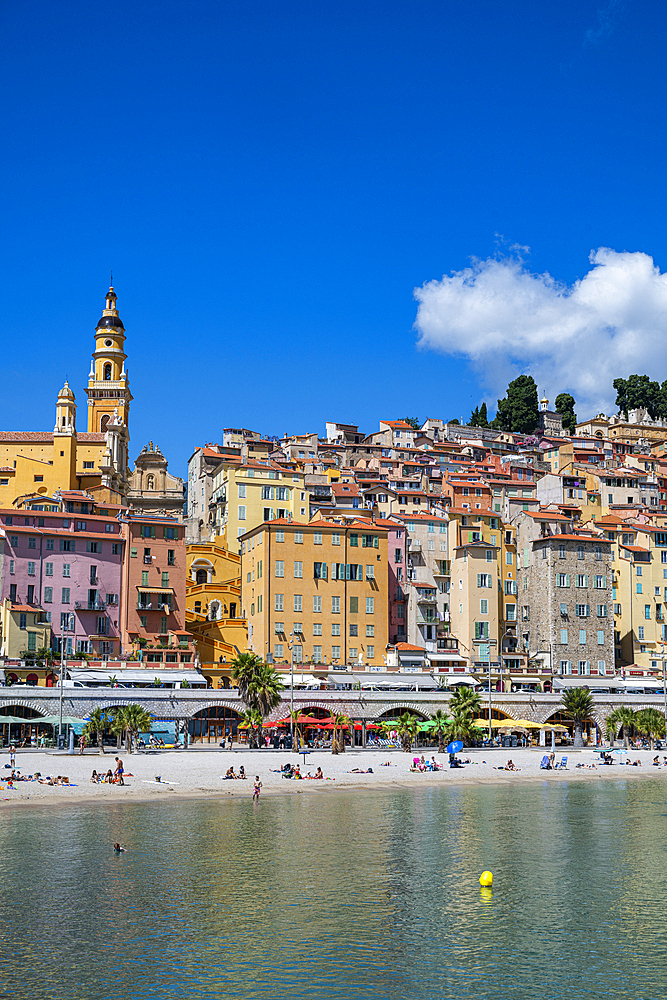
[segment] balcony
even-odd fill
[[[408,543],[409,551],[412,552],[421,553],[422,549],[421,543],[419,541],[412,539],[408,539]]]
[[[440,623],[436,615],[433,616],[425,615],[418,614],[416,620],[417,625],[436,625]]]
[[[106,611],[107,606],[105,602],[97,600],[92,602],[75,602],[75,610],[101,611]]]
[[[148,565],[152,565],[152,556],[148,555],[143,555],[143,560],[144,564]]]

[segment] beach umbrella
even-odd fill
[[[618,748],[620,749],[615,749],[611,751],[613,754],[622,755],[628,755],[629,751],[623,748]]]
[[[450,743],[446,748],[446,752],[449,754],[454,754],[458,752],[462,749],[463,745],[462,741],[457,740]]]
[[[553,730],[559,732],[570,732],[566,726],[559,724],[548,723],[544,723],[539,727],[546,730]]]

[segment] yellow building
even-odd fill
[[[241,612],[241,558],[234,553],[230,553],[222,543],[222,538],[212,543],[188,544],[186,552],[186,626],[194,638],[203,673],[213,687],[228,687],[231,661],[247,649],[247,623]]]
[[[106,307],[96,329],[96,342],[88,384],[88,418],[86,431],[76,430],[77,409],[75,395],[67,381],[57,396],[54,427],[52,431],[0,431],[0,507],[11,507],[16,498],[35,495],[52,497],[56,490],[85,490],[93,493],[97,499],[113,500],[124,493],[127,479],[129,431],[128,423],[130,399],[129,382],[125,368],[124,329],[116,308],[116,295],[111,287],[106,298]]]
[[[282,519],[261,524],[242,535],[242,605],[248,621],[248,647],[262,658],[286,666],[290,661],[292,642],[295,663],[308,662],[310,670],[344,669],[348,665],[358,670],[383,668],[388,637],[388,600],[387,529],[362,522],[342,523],[323,518],[305,525]]]
[[[276,463],[249,461],[243,466],[223,464],[214,477],[212,500],[216,505],[216,534],[224,536],[231,551],[238,545],[240,536],[261,524],[279,518],[288,518],[304,524],[309,520],[309,504],[304,482],[304,473],[291,468],[286,469]]]
[[[451,580],[450,603],[451,633],[458,638],[460,650],[468,659],[471,670],[488,664],[487,651],[492,664],[499,665],[500,643],[503,631],[500,625],[503,601],[499,594],[499,580],[503,527],[501,520],[490,511],[450,507],[448,511],[450,520],[448,533]]]
[[[665,624],[667,620],[667,516],[655,515],[650,522],[622,521],[612,514],[597,521],[595,526],[612,542],[612,584],[615,648],[617,665],[631,669],[634,664],[643,671],[658,671],[662,675],[662,657],[666,639]]]
[[[46,615],[40,608],[33,605],[12,604],[11,599],[6,599],[0,606],[0,635],[1,639],[0,656],[9,659],[20,659],[42,649],[51,647],[51,626],[46,620]],[[50,672],[43,669],[40,672],[44,684],[44,674]]]

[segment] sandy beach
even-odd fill
[[[410,768],[416,752],[353,750],[337,756],[325,751],[313,751],[305,757],[285,751],[222,750],[215,748],[184,751],[153,751],[118,754],[125,763],[125,786],[90,783],[91,773],[115,768],[116,751],[108,750],[103,757],[89,750],[84,756],[29,750],[17,752],[16,765],[22,774],[67,775],[72,785],[54,787],[36,782],[18,782],[14,788],[7,788],[6,780],[0,781],[0,809],[27,803],[138,800],[179,797],[251,797],[254,776],[258,774],[262,783],[261,795],[324,793],[343,788],[413,787],[475,783],[519,783],[534,780],[542,781],[667,778],[667,766],[652,767],[653,752],[631,750],[628,756],[615,756],[615,761],[641,760],[642,767],[615,763],[610,766],[576,767],[595,763],[599,757],[593,750],[567,751],[568,770],[548,771],[539,769],[544,750],[472,750],[462,752],[458,757],[472,761],[461,768],[449,769],[447,755],[439,755],[433,749],[423,754],[445,764],[445,770],[411,773]],[[325,780],[285,780],[278,771],[285,762],[298,763],[304,776],[321,766]],[[237,774],[243,765],[248,780],[222,780],[230,765]],[[10,760],[6,750],[0,758],[2,778],[11,773],[4,765]],[[508,771],[503,768],[510,756],[519,771]],[[353,773],[369,769],[373,773]]]

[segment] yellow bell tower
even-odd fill
[[[112,432],[119,439],[114,448],[115,453],[114,468],[115,476],[122,481],[127,477],[128,460],[130,405],[132,397],[129,378],[125,366],[125,328],[116,308],[116,295],[111,284],[106,296],[106,301],[102,316],[95,330],[95,352],[92,358],[86,391],[88,395],[88,432],[108,435]]]
[[[126,438],[129,443],[129,410],[132,397],[129,388],[129,380],[125,367],[126,355],[124,351],[125,331],[116,306],[116,293],[111,285],[106,296],[106,301],[102,316],[97,325],[95,334],[96,346],[92,359],[87,389],[88,401],[88,417],[87,428],[88,432],[104,433],[115,412],[126,429]]]

